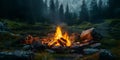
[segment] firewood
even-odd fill
[[[63,44],[59,38],[58,41],[62,47],[63,45],[64,47],[64,42]]]
[[[54,45],[58,43],[57,42],[53,43],[50,47],[56,46]]]
[[[64,38],[61,38],[62,41],[67,42]]]

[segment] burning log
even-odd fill
[[[58,43],[62,46],[64,47],[66,44],[59,39],[58,38]]]
[[[67,40],[66,42],[65,39],[61,38],[62,39],[58,39],[57,42],[56,41],[53,45],[49,46],[52,47],[56,45],[57,44],[63,47],[67,46],[66,45]]]
[[[56,45],[58,43],[56,42],[51,45],[48,47],[52,47]]]
[[[68,42],[63,38],[60,39],[66,43]]]

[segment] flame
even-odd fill
[[[70,40],[67,32],[64,33],[66,34],[62,34],[62,31],[60,26],[57,26],[55,34],[53,39],[51,39],[53,40],[48,43],[49,46],[55,45],[53,46],[61,46],[61,44],[64,46],[69,46],[67,47],[71,46],[71,41]]]
[[[60,27],[59,25],[56,29],[56,31],[54,39],[56,40],[62,38],[62,32]]]
[[[65,38],[67,42],[66,44],[67,46],[71,46],[71,42],[67,32],[65,32],[65,34],[63,36],[64,40]]]

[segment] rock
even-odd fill
[[[0,52],[0,60],[33,60],[34,58],[34,53],[30,51],[23,51],[17,50],[13,52]]]
[[[55,53],[56,52],[50,49],[46,49],[47,52],[51,53]]]
[[[96,49],[88,48],[83,50],[85,54],[92,54],[99,51],[99,49]]]
[[[0,22],[0,31],[3,32],[7,30],[9,29],[7,28],[5,22]]]
[[[22,49],[26,50],[30,50],[31,46],[30,45],[26,45],[22,47],[24,48]]]
[[[68,48],[67,47],[55,46],[50,49],[56,52],[54,53],[61,53],[59,54],[64,53],[68,52]]]
[[[0,24],[0,31],[4,31],[4,25],[1,21]]]
[[[100,52],[100,60],[115,60],[115,56],[108,50],[104,49],[101,49]]]
[[[44,51],[47,47],[47,46],[42,44],[38,42],[34,42],[32,45],[34,50],[39,51]]]
[[[92,48],[96,48],[102,45],[100,44],[102,43],[93,43],[95,44],[91,44],[90,47]]]
[[[84,54],[84,50],[83,52],[84,47],[80,46],[74,46],[70,48],[73,50],[72,53],[77,53]]]

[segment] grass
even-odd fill
[[[11,29],[14,28],[23,27],[21,26],[26,26],[27,24],[20,22],[12,21],[5,19],[4,22],[6,22],[8,27]]]
[[[96,54],[86,56],[79,60],[99,60],[99,53],[94,53]]]
[[[116,59],[120,60],[120,46],[118,47],[114,47],[110,49],[112,52],[116,57]]]
[[[52,54],[44,52],[40,53],[36,53],[35,60],[58,60],[56,59],[61,60],[59,59],[64,60],[99,60],[99,53],[96,53],[91,55],[87,55],[83,57],[80,57],[79,54]]]
[[[111,47],[111,49],[110,49],[114,55],[115,55],[118,60],[120,60],[120,40],[117,40],[116,42],[116,46]]]
[[[35,56],[36,54],[35,59],[36,60],[54,60],[53,56],[51,54],[44,52],[40,53],[36,53]]]
[[[31,33],[35,33],[33,34],[44,32],[42,31],[47,31],[51,29],[51,26],[49,24],[45,24],[38,22],[34,24],[28,24],[26,23],[13,21],[5,19],[1,19],[7,24],[8,29],[12,32],[18,34]]]
[[[102,47],[102,48],[109,49],[115,57],[119,60],[120,60],[120,40],[110,39],[103,39],[102,41],[101,39]]]

